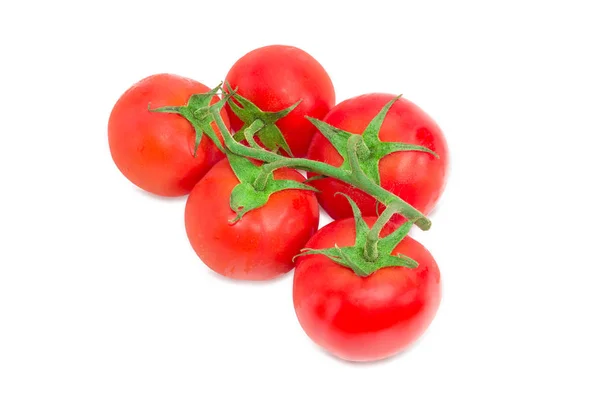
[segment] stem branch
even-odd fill
[[[397,211],[398,203],[393,203],[388,206],[378,218],[369,232],[368,232],[366,240],[364,253],[367,260],[373,262],[378,258],[378,242],[380,239],[380,233],[383,228]]]
[[[254,139],[254,135],[264,126],[264,122],[259,119],[256,119],[253,123],[244,130],[244,137],[252,147],[256,148],[260,148]]]
[[[218,108],[213,108],[213,115],[217,125],[224,139],[226,149],[235,154],[261,161],[266,164],[255,182],[255,187],[259,186],[266,182],[270,173],[279,168],[286,167],[301,169],[334,178],[349,184],[367,193],[386,206],[386,210],[393,209],[388,213],[399,213],[409,220],[414,220],[416,225],[423,230],[428,230],[431,225],[430,220],[419,211],[399,197],[388,191],[374,182],[361,170],[358,158],[359,151],[364,154],[364,150],[359,149],[360,143],[364,144],[360,135],[351,135],[348,141],[348,152],[351,171],[349,172],[325,163],[302,158],[288,158],[260,148],[249,147],[235,141],[220,115]],[[258,123],[254,122],[247,128],[253,130],[258,127]]]

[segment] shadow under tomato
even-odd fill
[[[425,335],[425,334],[406,349],[398,353],[387,358],[371,361],[356,361],[346,360],[338,357],[334,355],[317,345],[313,343],[314,346],[322,353],[326,356],[341,364],[350,365],[351,367],[364,368],[376,365],[383,365],[397,361],[410,353],[418,346]]]
[[[259,287],[267,285],[275,284],[284,281],[285,279],[292,278],[294,269],[286,273],[271,279],[263,280],[249,280],[237,279],[225,276],[222,275],[208,268],[207,266],[203,265],[207,270],[206,270],[212,277],[217,279],[226,283],[234,284],[238,284],[249,285],[253,287]]]
[[[138,187],[135,187],[138,193],[150,199],[167,203],[182,203],[186,202],[188,195],[184,195],[176,197],[170,197],[157,195],[146,191]]]

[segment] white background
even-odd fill
[[[598,5],[596,1],[443,1],[287,2],[198,0],[191,2],[2,2],[0,9],[0,209],[0,411],[443,411],[599,410],[600,337],[599,202],[600,81]],[[402,93],[432,115],[446,133],[452,156],[451,179],[429,232],[413,234],[431,250],[441,268],[444,285],[442,306],[428,332],[411,350],[390,360],[362,366],[336,360],[316,347],[304,334],[296,320],[291,299],[291,274],[270,283],[252,284],[230,281],[210,273],[194,254],[186,239],[183,222],[185,199],[165,200],[142,193],[122,177],[110,159],[105,128],[113,103],[131,84],[152,73],[173,72],[216,86],[237,58],[254,48],[274,43],[295,45],[313,54],[331,74],[339,101],[366,92]]]

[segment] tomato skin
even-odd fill
[[[381,159],[379,166],[381,185],[406,201],[424,214],[428,214],[434,208],[444,189],[448,170],[448,152],[446,140],[440,128],[429,116],[413,103],[401,97],[391,108],[384,120],[379,136],[383,142],[400,142],[421,145],[433,150],[439,155],[439,160],[427,153],[419,152],[398,152],[390,154]],[[340,103],[329,112],[324,121],[336,127],[353,133],[362,134],[369,123],[386,104],[396,96],[390,94],[374,93],[355,97]],[[365,193],[331,177],[312,181],[313,186],[320,190],[318,197],[320,204],[333,219],[340,219],[352,217],[352,212],[348,202],[343,196],[334,196],[338,192],[346,193],[355,201],[365,216],[377,216],[375,199]],[[331,144],[321,133],[317,132],[312,141],[307,155],[309,159],[325,162],[335,166],[341,166],[343,159]]]
[[[439,306],[441,295],[439,268],[430,253],[419,242],[407,237],[394,249],[394,253],[403,253],[419,262],[419,267],[415,269],[399,267],[383,268],[366,277],[359,277],[350,269],[339,265],[323,255],[309,255],[298,258],[294,276],[293,291],[294,306],[300,324],[309,337],[324,349],[343,359],[353,361],[372,361],[389,357],[405,349],[421,335],[432,321]],[[341,247],[353,245],[355,238],[355,225],[352,218],[333,222],[319,230],[308,242],[307,248],[325,248],[337,245]],[[375,221],[375,217],[364,218],[371,227]],[[390,233],[390,224],[383,231],[384,235]]]
[[[189,122],[179,114],[149,112],[148,107],[154,108],[185,105],[191,95],[208,92],[208,87],[191,79],[171,74],[158,74],[146,78],[135,84],[122,95],[116,103],[109,118],[108,129],[109,144],[112,157],[119,170],[133,183],[142,189],[157,195],[173,197],[187,194],[209,169],[224,156],[207,136],[203,136],[195,158],[194,157],[195,131]],[[224,109],[222,113],[225,123],[230,124]],[[215,131],[222,140],[221,136],[215,125]],[[218,101],[218,97],[214,97],[213,102]]]
[[[318,228],[319,216],[318,202],[314,193],[306,190],[286,190],[272,194],[266,205],[250,211],[232,226],[228,221],[236,217],[229,204],[232,189],[239,183],[228,162],[226,158],[212,168],[190,193],[185,210],[185,223],[187,235],[193,248],[202,261],[215,272],[230,278],[249,280],[267,280],[288,272],[293,268],[293,259]],[[303,181],[304,177],[295,170],[285,168],[274,171],[274,178]]]
[[[304,116],[322,119],[335,104],[335,92],[330,78],[326,71],[312,56],[300,49],[290,46],[272,45],[253,50],[242,57],[233,65],[226,77],[226,81],[242,96],[250,100],[263,111],[280,111],[302,99],[302,103],[289,114],[276,122],[295,157],[304,157],[315,130],[311,123]],[[234,133],[244,125],[227,106],[228,113]]]

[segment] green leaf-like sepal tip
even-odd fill
[[[240,182],[232,191],[230,199],[230,207],[236,213],[236,217],[229,222],[233,224],[240,220],[245,214],[266,204],[272,194],[280,191],[294,189],[317,191],[314,187],[292,180],[275,180],[272,173],[267,174],[265,187],[261,191],[255,187],[254,183],[260,174],[262,166],[255,165],[252,161],[244,157],[228,153],[228,159],[234,173]]]
[[[199,146],[203,135],[206,134],[217,146],[223,152],[223,148],[211,124],[214,120],[211,110],[211,106],[219,106],[219,111],[226,101],[220,101],[211,105],[212,98],[217,95],[221,87],[220,83],[218,86],[206,93],[192,95],[188,100],[187,104],[183,106],[167,106],[151,109],[149,103],[148,110],[152,112],[165,113],[173,113],[178,114],[187,119],[194,128],[196,134],[195,139],[193,156],[196,157]]]
[[[227,84],[225,93],[230,97],[228,104],[233,113],[244,123],[243,127],[232,136],[237,141],[245,140],[244,131],[258,119],[264,124],[256,133],[259,139],[267,149],[276,153],[281,149],[290,156],[293,155],[286,140],[278,127],[277,128],[276,122],[286,116],[300,104],[301,100],[287,108],[277,112],[269,112],[263,111],[257,106],[249,100],[238,94]]]
[[[384,142],[380,140],[379,135],[380,130],[386,115],[391,107],[401,96],[397,96],[385,105],[381,110],[371,121],[367,126],[361,135],[363,139],[366,149],[359,157],[360,168],[369,178],[380,185],[379,163],[382,158],[391,153],[403,151],[416,151],[428,153],[436,158],[440,158],[434,151],[424,146],[410,144],[398,142]],[[330,125],[318,119],[307,117],[307,118],[335,148],[343,158],[343,162],[340,168],[344,170],[351,170],[348,152],[348,139],[353,133],[345,131]]]
[[[347,267],[354,271],[358,276],[365,277],[370,275],[380,269],[387,267],[399,267],[414,268],[418,267],[418,263],[409,257],[401,254],[393,254],[393,249],[405,238],[413,224],[413,221],[406,222],[389,235],[385,237],[378,239],[375,245],[377,252],[377,259],[368,259],[366,251],[369,233],[376,228],[371,229],[362,217],[360,210],[354,201],[345,194],[339,193],[347,198],[352,208],[354,216],[356,232],[356,238],[353,246],[343,247],[334,246],[333,248],[315,249],[303,249],[301,254],[296,256],[315,255],[323,255],[340,265]]]

